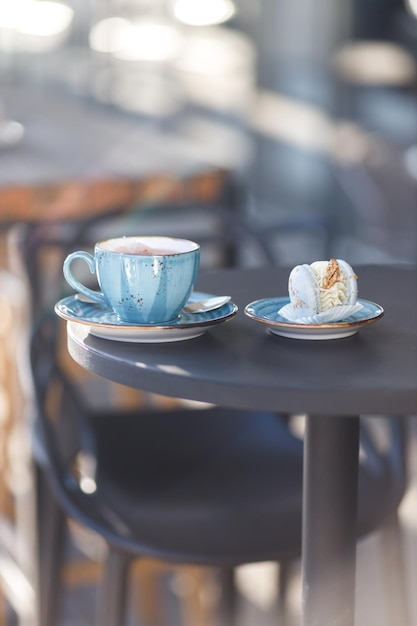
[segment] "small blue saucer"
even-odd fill
[[[221,323],[234,317],[239,308],[233,302],[229,302],[217,309],[200,313],[189,313],[181,312],[177,319],[163,324],[134,325],[128,322],[121,321],[111,309],[103,307],[95,303],[83,300],[76,295],[72,295],[60,300],[55,306],[56,314],[67,321],[87,325],[91,335],[111,340],[147,343],[171,342],[193,338],[203,334],[210,326]],[[193,292],[189,300],[190,303],[212,296],[201,292]]]
[[[286,337],[300,339],[318,340],[335,339],[349,336],[355,334],[361,326],[374,322],[381,318],[384,314],[383,307],[367,300],[357,299],[362,306],[360,310],[344,320],[319,324],[310,324],[291,322],[277,312],[290,301],[289,297],[277,297],[258,300],[250,303],[245,307],[244,312],[248,317],[267,326],[270,332]]]

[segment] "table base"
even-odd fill
[[[303,539],[303,626],[354,626],[356,546],[356,518],[358,486],[359,430],[359,417],[335,417],[314,415],[307,417],[304,450]]]

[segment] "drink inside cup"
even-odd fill
[[[176,250],[166,250],[146,247],[141,245],[136,246],[131,248],[124,246],[116,247],[112,250],[117,253],[126,254],[142,255],[151,256],[158,256],[165,255],[176,254]]]
[[[64,274],[67,281],[76,291],[92,299],[102,306],[110,307],[120,320],[137,324],[158,324],[171,322],[176,319],[192,292],[199,269],[200,248],[199,244],[189,240],[169,237],[150,237],[121,237],[97,243],[94,250],[94,256],[84,251],[75,252],[69,255],[64,263]],[[86,261],[92,272],[96,273],[101,292],[94,291],[80,283],[72,274],[70,266],[76,257]]]
[[[189,240],[160,237],[153,237],[126,237],[115,239],[111,239],[98,244],[100,248],[122,254],[127,254],[151,256],[155,256],[172,255],[187,252],[197,248],[199,245]]]

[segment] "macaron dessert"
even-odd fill
[[[344,260],[332,258],[328,261],[317,261],[309,265],[305,264],[295,266],[290,273],[289,277],[288,286],[291,307],[296,317],[303,318],[313,316],[337,307],[350,306],[356,305],[358,292],[357,277],[351,266]]]

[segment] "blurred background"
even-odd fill
[[[92,241],[103,233],[160,233],[187,236],[203,242],[203,264],[254,266],[269,263],[289,266],[337,256],[352,263],[417,263],[417,0],[149,0],[0,0],[0,213],[3,267],[11,265],[10,244],[24,243],[28,292],[21,297],[38,314],[62,295],[55,282],[63,264],[53,256],[35,266],[33,253],[42,238],[79,244],[86,232]],[[169,611],[169,626],[179,623],[178,598],[189,600],[186,626],[211,626],[217,622],[199,609],[215,606],[220,594],[216,580],[208,574],[164,571],[161,580],[172,596],[158,613]],[[242,593],[241,625],[253,626],[275,623],[275,566],[267,564],[242,571],[239,583]],[[384,626],[384,616],[369,599],[378,585],[380,566],[371,538],[359,554],[360,574],[358,624]],[[92,624],[87,600],[98,571],[91,569],[66,575],[71,592],[62,605],[60,625]],[[14,570],[1,575],[11,592],[20,624],[32,625],[31,591]],[[401,512],[411,547],[415,547],[415,482]],[[89,387],[96,402],[104,384],[83,374],[77,382]],[[19,548],[24,568],[31,570],[25,540]],[[298,619],[299,587],[295,578],[293,618]],[[140,399],[148,404],[170,405],[171,399]],[[118,402],[127,403],[127,393],[111,389]],[[20,472],[23,449],[12,449]],[[17,305],[18,287],[11,285],[13,306]],[[10,625],[16,623],[16,612],[6,611]],[[13,340],[5,320],[2,336]],[[416,574],[414,561],[409,561],[410,579]],[[87,541],[87,552],[94,553],[95,546]],[[48,226],[38,230],[38,219]]]
[[[417,10],[414,2],[391,0],[296,2],[291,4],[269,0],[80,0],[69,3],[41,0],[16,0],[0,4],[0,144],[2,148],[0,182],[21,184],[36,177],[41,182],[63,173],[68,177],[93,175],[132,176],[167,171],[184,180],[197,170],[222,169],[232,177],[238,195],[237,210],[256,228],[268,233],[275,260],[280,263],[305,262],[333,254],[358,262],[415,262],[416,254],[417,105],[416,100]],[[48,142],[47,133],[52,133],[49,164],[44,156],[35,160],[36,141]],[[54,154],[67,151],[66,172],[58,172]],[[245,245],[243,263],[263,261]]]

